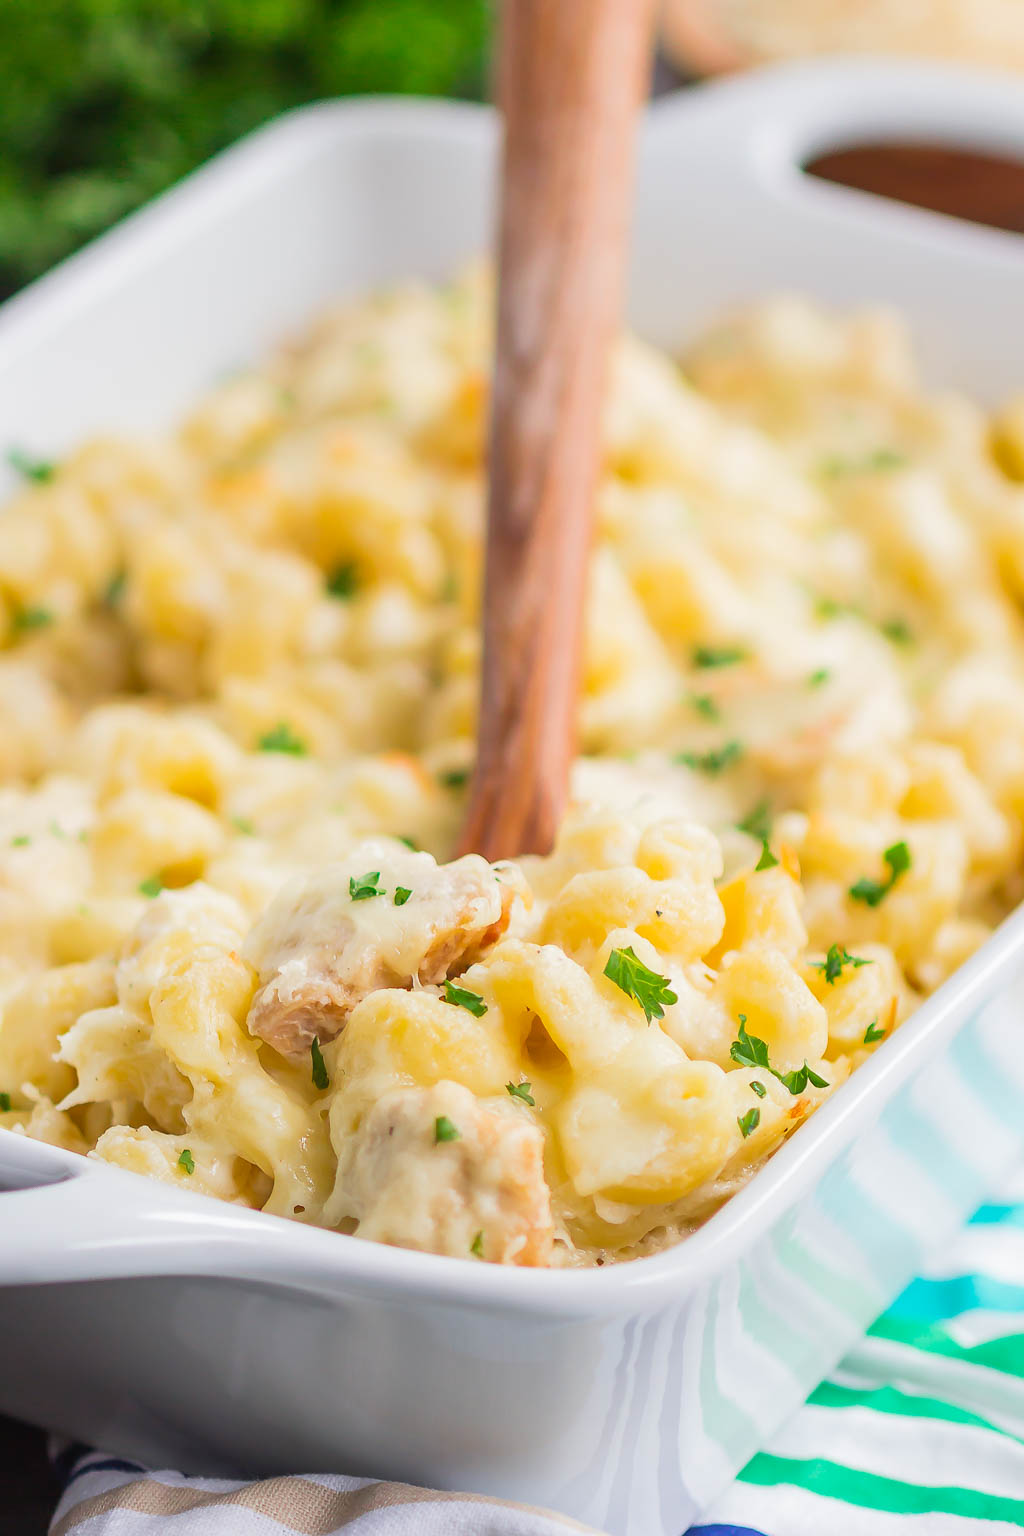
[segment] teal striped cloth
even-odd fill
[[[922,1276],[914,1281],[763,1453],[758,1454],[690,1536],[984,1536],[1024,1530],[1024,1168],[982,1209]]]

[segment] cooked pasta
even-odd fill
[[[0,1126],[178,1185],[294,1220],[474,1261],[570,1266],[637,1257],[681,1238],[712,1213],[983,939],[1022,894],[1024,802],[1024,418],[1018,401],[991,419],[963,398],[924,393],[900,322],[885,314],[835,318],[796,298],[767,302],[713,330],[681,367],[632,338],[618,346],[607,412],[573,799],[553,853],[493,867],[476,857],[450,862],[474,748],[489,336],[487,276],[476,271],[441,292],[414,286],[335,310],[261,367],[223,381],[178,431],[157,442],[94,440],[55,465],[34,464],[0,521]]]

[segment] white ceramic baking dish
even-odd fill
[[[1024,964],[1024,911],[1020,911],[701,1232],[670,1253],[606,1271],[526,1272],[397,1251],[221,1205],[0,1133],[0,1408],[127,1454],[196,1471],[342,1469],[481,1491],[554,1507],[622,1536],[676,1536],[754,1452],[971,1207],[1024,1140],[1020,998]],[[163,424],[224,369],[256,355],[330,299],[414,273],[439,278],[487,243],[494,123],[485,111],[448,105],[371,102],[313,107],[266,128],[5,307],[0,317],[0,423],[9,442],[52,454],[93,429]],[[1011,82],[907,66],[834,64],[774,71],[667,100],[651,111],[640,158],[632,320],[670,347],[733,301],[787,287],[843,303],[887,299],[909,313],[934,377],[988,397],[1024,380],[1013,324],[1024,304],[1024,242],[807,180],[797,168],[805,156],[868,129],[1024,151],[1024,94]]]

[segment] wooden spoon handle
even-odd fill
[[[497,351],[492,399],[482,687],[477,761],[461,848],[494,859],[550,850],[565,800],[575,741],[585,590],[609,345],[617,325],[625,256],[634,131],[649,60],[654,0],[504,0],[498,91],[505,123],[500,240]]]

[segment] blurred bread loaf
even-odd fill
[[[716,73],[758,62],[827,53],[879,53],[953,60],[1024,72],[1024,3],[1020,0],[664,0],[664,46],[677,65],[691,73]]]

